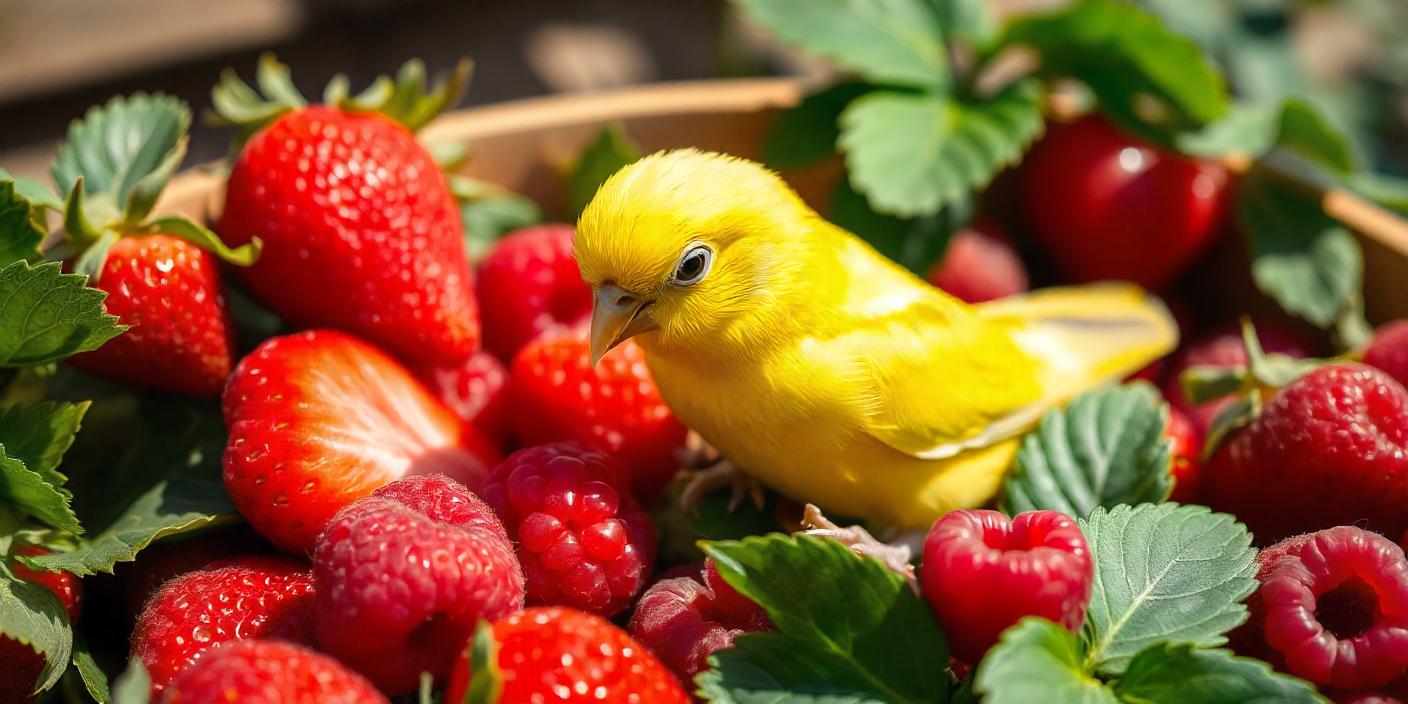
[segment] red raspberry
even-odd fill
[[[1339,525],[1361,525],[1396,537],[1408,527],[1408,514],[1402,497],[1408,496],[1408,391],[1383,372],[1360,364],[1339,364],[1318,368],[1279,391],[1264,407],[1259,417],[1220,446],[1203,475],[1208,505],[1232,513],[1247,524],[1262,545],[1296,533]]]
[[[695,675],[706,668],[706,660],[714,652],[731,646],[739,634],[772,629],[772,624],[763,610],[722,581],[711,560],[703,571],[704,582],[689,577],[665,579],[655,583],[639,600],[629,625],[630,632],[644,644],[683,681],[692,682]]]
[[[226,641],[253,638],[269,638],[311,644],[313,632],[313,578],[305,567],[292,561],[274,558],[247,557],[214,564],[203,570],[190,572],[167,582],[155,593],[138,616],[131,640],[132,657],[140,659],[150,674],[154,696],[160,693],[179,672],[198,660],[210,647]]]
[[[485,436],[501,447],[508,444],[511,437],[511,420],[509,416],[507,387],[508,373],[504,366],[491,354],[481,351],[468,358],[463,364],[429,369],[421,372],[420,377],[435,396],[464,421],[470,423]]]
[[[510,456],[492,472],[484,491],[484,499],[494,508],[518,543],[518,554],[525,574],[529,602],[536,604],[569,606],[609,616],[624,609],[643,584],[653,562],[656,535],[647,515],[624,488],[626,484],[618,467],[602,453],[569,443],[558,443],[521,450]]]
[[[34,701],[34,691],[45,664],[44,657],[28,645],[0,634],[0,663],[4,664],[0,669],[0,702],[19,704]],[[75,622],[78,617],[82,595],[81,580],[69,572],[53,572],[33,570],[16,561],[11,561],[10,567],[17,578],[42,585],[58,597],[68,615],[70,623]],[[35,556],[50,554],[49,550],[38,546],[20,545],[15,550],[16,555]]]
[[[1246,348],[1239,329],[1228,327],[1190,344],[1175,354],[1162,390],[1172,407],[1188,415],[1200,435],[1206,438],[1210,426],[1218,414],[1232,399],[1221,399],[1195,406],[1188,401],[1182,389],[1180,378],[1184,371],[1196,366],[1231,367],[1245,367],[1247,363]],[[1294,335],[1274,327],[1258,324],[1256,330],[1263,350],[1270,354],[1281,354],[1299,358],[1311,355],[1309,348]]]
[[[461,484],[444,474],[412,476],[392,483],[375,491],[372,496],[394,500],[436,521],[486,530],[508,542],[509,538],[503,525],[491,507]]]
[[[1171,440],[1171,472],[1174,483],[1170,501],[1186,504],[1198,502],[1200,478],[1202,468],[1201,457],[1204,442],[1190,419],[1181,411],[1170,406],[1166,434]]]
[[[1053,510],[1022,512],[1010,521],[1001,513],[989,510],[955,510],[943,516],[934,524],[925,541],[919,575],[922,591],[949,638],[955,659],[974,664],[997,642],[1002,631],[1025,616],[1034,615],[1054,621],[1075,632],[1081,625],[1091,593],[1094,568],[1085,538],[1074,520]]]
[[[629,474],[636,498],[649,503],[677,472],[687,432],[665,403],[646,366],[644,352],[631,340],[607,353],[595,368],[591,363],[588,343],[582,335],[541,337],[520,350],[511,367],[510,400],[518,440],[526,446],[561,441],[575,441],[600,448],[616,457]]]
[[[185,670],[172,681],[161,701],[165,704],[199,704],[207,702],[238,702],[246,704],[383,704],[388,701],[370,682],[331,658],[295,644],[276,641],[246,640],[227,643],[211,649],[202,659]]]
[[[573,226],[560,224],[550,224],[518,230],[504,237],[480,264],[477,282],[478,300],[482,302],[481,316],[485,348],[503,360],[512,360],[520,348],[545,333],[563,331],[584,325],[589,321],[592,308],[592,291],[582,279],[572,253]]]
[[[1251,618],[1233,637],[1234,646],[1246,654],[1267,659],[1277,667],[1319,685],[1351,690],[1373,689],[1388,684],[1408,671],[1408,562],[1402,550],[1385,537],[1353,526],[1339,526],[1287,540],[1261,552],[1257,577],[1261,585],[1248,601]]]
[[[1337,696],[1332,700],[1338,704],[1403,704],[1402,700],[1396,697],[1382,693],[1372,692],[1367,693],[1361,692]]]
[[[523,577],[510,546],[500,533],[475,524],[485,519],[470,507],[467,491],[448,507],[444,496],[426,502],[426,487],[388,490],[384,495],[365,498],[340,511],[320,538],[314,554],[318,642],[324,650],[365,675],[391,695],[415,692],[422,672],[444,677],[480,619],[494,619],[523,607]],[[421,513],[412,506],[430,508],[432,515]],[[464,523],[440,521],[438,515]]]
[[[1363,354],[1362,361],[1387,373],[1400,383],[1408,387],[1408,320],[1398,320],[1386,324],[1378,328]]]
[[[623,704],[686,704],[691,701],[678,680],[644,647],[625,632],[599,616],[566,608],[530,608],[494,622],[493,635],[497,645],[497,661],[502,688],[499,701],[570,704],[595,704],[614,701]],[[469,657],[460,657],[447,686],[445,702],[461,702],[473,677]]]
[[[995,223],[981,218],[972,226],[955,234],[949,242],[945,255],[928,273],[927,279],[931,284],[968,303],[979,303],[998,299],[1026,292],[1030,288],[1026,268],[1006,235]]]

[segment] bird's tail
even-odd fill
[[[1013,326],[1014,336],[1022,348],[1041,361],[1045,401],[1058,403],[1092,386],[1122,378],[1138,370],[1171,351],[1178,344],[1178,327],[1161,300],[1132,285],[1107,283],[1076,287],[1046,289],[981,305],[977,309],[982,317]]]

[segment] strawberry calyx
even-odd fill
[[[470,665],[469,671],[471,675],[463,699],[464,704],[496,704],[500,701],[503,683],[503,676],[498,664],[498,645],[495,639],[492,626],[486,621],[481,620],[464,655]]]

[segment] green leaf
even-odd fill
[[[83,531],[70,503],[71,497],[67,491],[47,481],[39,473],[27,468],[19,458],[8,456],[4,447],[0,444],[0,497],[11,509],[31,516],[55,528],[73,533],[79,533]]]
[[[15,181],[0,180],[0,267],[4,267],[16,261],[33,261],[39,257],[38,249],[44,238],[45,232],[35,224],[34,209],[30,201],[17,191]]]
[[[733,0],[748,17],[771,31],[782,41],[824,57],[874,83],[906,86],[941,88],[948,83],[948,67],[938,17],[925,0]]]
[[[591,142],[584,149],[577,161],[568,171],[565,188],[569,218],[574,221],[580,215],[602,184],[612,175],[623,167],[639,159],[639,149],[627,139],[620,125],[614,123],[609,125]]]
[[[1282,184],[1259,168],[1253,168],[1238,185],[1237,215],[1241,228],[1250,236],[1253,278],[1259,289],[1274,299],[1286,310],[1321,328],[1329,328],[1350,308],[1361,287],[1363,272],[1362,252],[1349,231],[1324,213],[1317,202]]]
[[[149,674],[139,658],[133,658],[124,672],[114,683],[112,691],[112,704],[148,704],[150,700],[151,686]]]
[[[1086,660],[1095,671],[1106,674],[1121,674],[1138,651],[1160,642],[1216,646],[1225,643],[1224,633],[1247,620],[1247,608],[1240,603],[1256,588],[1253,547],[1250,533],[1230,515],[1210,512],[1206,507],[1166,503],[1096,509],[1081,525],[1095,560],[1095,580],[1083,636],[1087,647]]]
[[[1241,154],[1256,158],[1274,146],[1279,128],[1280,110],[1274,106],[1264,105],[1238,105],[1232,106],[1224,116],[1197,129],[1179,133],[1174,140],[1180,153],[1207,158],[1214,158],[1229,154]]]
[[[16,261],[0,269],[0,367],[33,366],[57,360],[81,352],[94,350],[127,328],[118,324],[116,317],[107,314],[103,306],[106,293],[85,286],[85,277],[63,273],[60,263],[46,263],[31,267],[27,262]]]
[[[1303,100],[1289,99],[1283,105],[1280,116],[1277,146],[1290,149],[1338,174],[1346,174],[1356,170],[1355,158],[1346,137],[1325,119],[1315,107]]]
[[[967,102],[935,93],[876,92],[855,100],[842,112],[840,145],[845,154],[851,181],[877,211],[903,216],[930,214],[967,196],[974,189],[984,187],[1001,168],[1016,161],[1043,128],[1035,83],[1022,80],[989,99]]]
[[[89,650],[86,642],[81,633],[75,632],[72,663],[90,697],[100,704],[106,704],[111,698],[107,676],[97,664]]]
[[[1107,686],[1085,669],[1081,648],[1076,636],[1057,624],[1037,617],[1027,617],[1003,632],[1000,642],[989,651],[979,665],[975,675],[974,688],[984,704],[1028,704],[1036,701],[1045,704],[1114,704],[1119,701]]]
[[[1375,173],[1358,173],[1347,177],[1347,186],[1359,194],[1372,200],[1387,208],[1403,213],[1408,213],[1408,179],[1399,178]]]
[[[702,545],[726,582],[763,607],[791,647],[824,654],[836,679],[816,681],[813,687],[853,687],[857,681],[866,683],[864,691],[873,698],[897,703],[946,701],[951,684],[944,667],[948,660],[948,646],[929,609],[899,576],[873,558],[859,557],[837,541],[807,536],[768,535]],[[779,681],[790,681],[794,672],[768,670]],[[737,681],[737,673],[722,672],[721,681]],[[747,675],[748,681],[757,681],[757,675]]]
[[[930,0],[936,12],[946,40],[950,43],[960,40],[970,42],[984,49],[995,37],[998,27],[990,5],[986,0]]]
[[[857,98],[873,90],[870,86],[857,82],[842,82],[806,96],[798,105],[781,113],[771,127],[762,145],[761,160],[769,167],[775,169],[796,169],[811,166],[837,153],[837,142],[840,132],[838,121],[845,107]]]
[[[460,211],[467,253],[471,261],[477,261],[489,252],[501,237],[509,232],[542,223],[543,215],[537,203],[530,199],[491,183],[459,175],[450,175],[451,190],[460,204]]]
[[[841,179],[831,197],[829,219],[835,224],[861,237],[882,254],[922,277],[942,256],[953,233],[962,228],[970,219],[973,207],[973,198],[966,198],[949,206],[934,214],[908,218],[903,218],[876,212],[867,200],[855,190],[848,179]]]
[[[67,477],[57,471],[62,458],[73,443],[83,417],[90,405],[87,401],[78,403],[45,402],[28,406],[16,405],[0,410],[0,445],[9,456],[18,459],[47,482],[60,489],[67,481]]]
[[[63,605],[51,591],[42,585],[16,577],[4,561],[0,561],[0,623],[0,633],[13,640],[30,647],[44,657],[45,665],[38,679],[36,691],[45,691],[56,685],[69,663],[73,646],[73,634]]]
[[[1020,17],[1010,23],[998,46],[1018,44],[1033,47],[1040,55],[1043,76],[1076,78],[1089,86],[1106,113],[1138,132],[1149,134],[1148,126],[1161,127],[1171,131],[1194,128],[1220,118],[1227,109],[1228,96],[1222,79],[1194,42],[1167,29],[1157,17],[1122,0],[1081,0],[1054,12]],[[1142,103],[1149,99],[1157,100],[1165,114],[1155,115]]]
[[[737,638],[733,647],[715,652],[709,659],[710,668],[696,677],[703,700],[722,704],[884,704],[895,701],[878,690],[865,671],[859,670],[851,660],[838,656],[823,645],[772,633],[748,633]],[[942,665],[934,663],[935,669],[942,669]]]
[[[1202,704],[1318,704],[1325,701],[1308,682],[1274,671],[1263,661],[1235,656],[1231,651],[1197,649],[1189,644],[1160,643],[1141,651],[1130,663],[1124,674],[1113,686],[1122,701],[1155,704],[1180,704],[1184,702],[1198,702]]]
[[[466,656],[470,659],[470,670],[473,676],[461,702],[449,704],[497,704],[501,698],[503,679],[498,663],[498,646],[495,641],[492,627],[487,621],[479,621]]]
[[[16,193],[36,208],[56,211],[62,209],[63,199],[43,182],[33,179],[13,176],[0,167],[0,181],[12,181]]]
[[[1164,433],[1168,417],[1167,405],[1153,386],[1140,382],[1123,386],[1094,390],[1077,397],[1064,408],[1053,409],[1043,418],[1038,428],[1024,438],[1013,469],[1003,484],[1002,506],[1008,514],[1040,509],[1056,510],[1074,517],[1083,517],[1099,506],[1165,501],[1173,487],[1170,471],[1171,440]]]
[[[237,266],[246,267],[256,263],[262,249],[262,242],[257,236],[245,244],[232,249],[215,233],[202,225],[183,217],[171,216],[157,219],[149,223],[143,228],[146,233],[163,234],[183,239],[217,256],[223,261]]]

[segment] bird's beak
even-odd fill
[[[658,329],[651,313],[652,302],[630,293],[616,285],[608,283],[600,286],[595,294],[590,335],[590,353],[593,366],[610,350],[626,340],[645,332]]]

